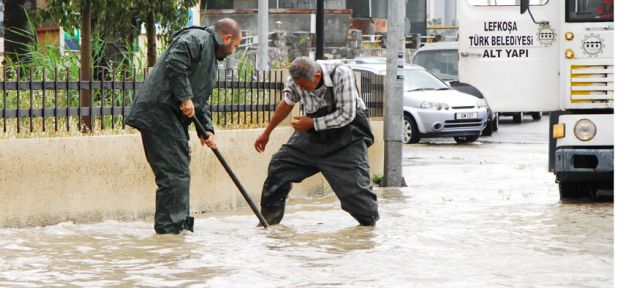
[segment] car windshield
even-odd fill
[[[449,86],[433,75],[421,69],[405,69],[404,89],[406,91],[437,90],[443,90],[450,89]]]
[[[443,80],[458,80],[458,52],[454,49],[449,50],[445,50],[423,51],[416,54],[413,60],[413,63],[423,67]]]

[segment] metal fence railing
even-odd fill
[[[26,129],[32,132],[36,130],[44,131],[65,129],[69,131],[78,123],[81,117],[90,117],[90,125],[94,126],[92,122],[95,115],[100,115],[100,126],[103,130],[106,125],[113,127],[118,122],[123,125],[122,121],[127,113],[129,113],[132,100],[141,85],[136,72],[131,75],[126,75],[120,79],[106,79],[104,69],[98,76],[102,79],[98,81],[79,81],[80,71],[68,69],[55,69],[52,73],[45,69],[14,70],[3,67],[0,88],[2,100],[0,115],[2,122],[2,128],[5,133],[15,127],[15,132],[19,133]],[[79,96],[81,90],[90,90],[92,100],[89,106],[79,107]],[[106,116],[111,117],[106,121]]]
[[[2,68],[0,86],[0,125],[4,133],[11,132],[57,131],[64,130],[69,131],[86,127],[79,127],[80,119],[90,118],[87,126],[94,130],[125,128],[124,121],[138,92],[142,88],[146,70],[140,72],[118,73],[114,78],[106,69],[93,74],[96,80],[88,81],[79,81],[80,70],[56,69],[49,71],[42,69],[31,69],[24,71]],[[258,127],[268,122],[279,101],[286,71],[276,70],[263,72],[253,71],[246,72],[231,70],[219,71],[217,82],[210,99],[212,117],[216,126],[227,128],[250,127]],[[80,95],[82,90],[89,91],[90,98],[89,105],[80,105]]]
[[[129,114],[134,99],[143,85],[147,70],[139,72],[135,70],[114,76],[105,69],[93,74],[93,81],[79,81],[80,71],[66,68],[49,71],[45,69],[13,70],[2,68],[0,86],[0,126],[3,132],[74,131],[94,130],[99,130],[125,128],[124,119]],[[281,92],[288,74],[287,70],[255,71],[219,70],[216,86],[210,98],[212,118],[216,127],[227,128],[247,128],[264,127],[270,120],[281,98]],[[384,80],[382,76],[361,72],[358,82],[360,94],[367,106],[371,117],[382,117],[383,113],[382,109]],[[89,91],[89,101],[80,101],[81,91]]]
[[[383,110],[384,90],[385,76],[365,71],[361,71],[359,72],[355,72],[355,76],[357,78],[357,84],[360,96],[366,105],[368,110],[368,115],[371,117],[383,117]]]
[[[233,69],[219,70],[216,88],[211,95],[210,100],[213,122],[220,127],[236,128],[241,127],[260,127],[270,121],[272,115],[281,99],[281,92],[284,87],[284,82],[288,75],[288,71],[284,70],[258,71],[240,71]]]

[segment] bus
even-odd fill
[[[461,81],[471,84],[481,90],[490,106],[497,112],[538,111],[549,111],[549,172],[554,172],[561,199],[588,197],[611,196],[614,192],[614,140],[613,129],[614,107],[614,4],[613,0],[460,0],[457,8],[460,31],[458,42],[460,55],[459,72]]]

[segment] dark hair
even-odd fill
[[[241,31],[240,24],[234,20],[230,18],[222,18],[214,23],[213,26],[217,32],[221,34],[222,35],[230,34],[231,36],[235,38],[239,38],[241,35]]]

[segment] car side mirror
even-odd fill
[[[529,9],[529,0],[520,0],[520,13],[523,14]]]

